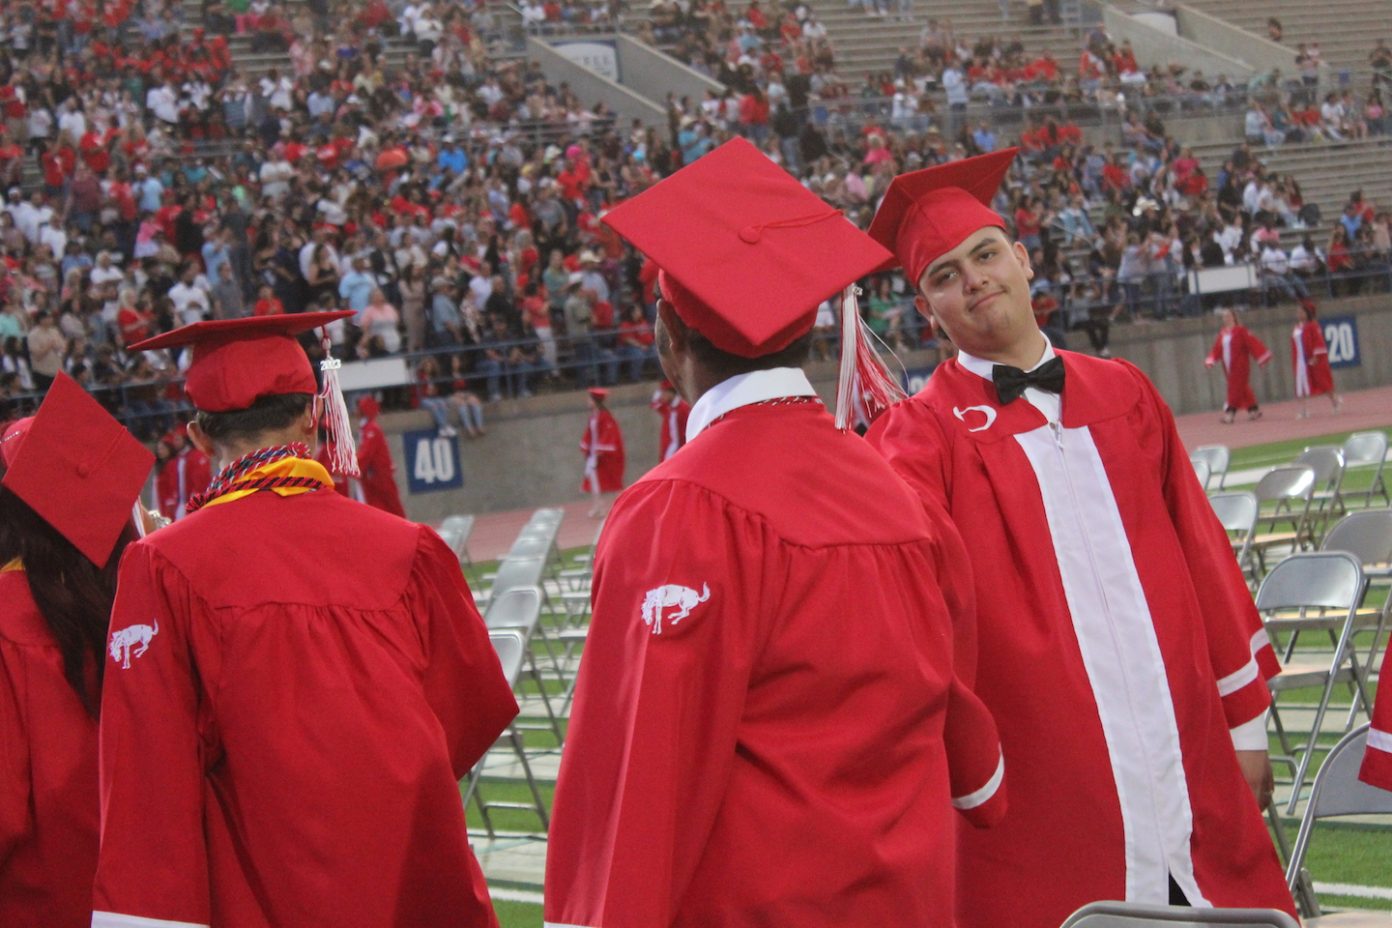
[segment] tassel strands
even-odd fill
[[[853,284],[843,290],[841,302],[841,349],[834,425],[844,431],[852,425],[856,403],[860,404],[866,419],[872,421],[891,406],[907,397],[898,379],[893,376],[873,343],[879,340],[861,318],[857,297],[860,289]]]
[[[331,344],[327,334],[322,338],[326,356],[320,364],[322,375],[322,389],[319,397],[322,403],[324,425],[327,433],[330,470],[354,478],[360,477],[352,422],[340,384],[339,371],[343,362],[331,355]]]

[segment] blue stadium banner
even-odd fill
[[[462,488],[464,483],[457,437],[441,437],[434,429],[405,432],[402,437],[409,492],[415,494]]]
[[[908,395],[913,396],[923,389],[936,366],[936,365],[925,367],[906,369],[901,384]]]
[[[1320,323],[1328,347],[1330,367],[1335,369],[1361,366],[1357,319],[1353,316],[1333,316],[1321,318]]]

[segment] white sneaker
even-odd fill
[[[438,430],[438,436],[447,438],[457,436],[457,429],[447,425]]]

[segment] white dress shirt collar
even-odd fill
[[[779,398],[817,396],[816,391],[801,368],[771,368],[734,376],[712,387],[696,401],[689,416],[686,429],[686,439],[689,443],[702,431],[720,417],[741,407]]]
[[[1024,399],[1037,409],[1050,424],[1057,423],[1061,420],[1061,395],[1027,386],[1023,395]],[[957,360],[962,367],[974,374],[988,381],[993,381],[993,370],[995,363],[971,355],[959,349]],[[1043,351],[1038,361],[1027,370],[1032,371],[1054,358],[1056,354],[1047,336],[1042,333],[1044,342]]]

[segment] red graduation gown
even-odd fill
[[[91,887],[98,857],[97,722],[87,713],[64,676],[62,656],[32,598],[24,571],[0,572],[0,925],[12,928],[85,928],[91,923]]]
[[[1367,750],[1360,772],[1360,778],[1370,784],[1392,792],[1392,661],[1388,657],[1390,650],[1384,653],[1379,689],[1376,696]]]
[[[946,507],[962,530],[976,585],[980,660],[975,687],[996,718],[1012,776],[1010,814],[989,833],[959,828],[958,924],[963,928],[1055,928],[1079,905],[1103,898],[1165,903],[1169,874],[1196,904],[1293,908],[1270,838],[1235,759],[1229,729],[1254,718],[1270,704],[1265,681],[1277,664],[1230,548],[1194,475],[1168,409],[1151,383],[1133,366],[1060,351],[1067,370],[1061,428],[1055,429],[1024,398],[1000,407],[992,384],[952,360],[938,367],[925,390],[882,415],[867,437],[924,497]]]
[[[658,396],[651,401],[652,409],[658,414],[660,421],[659,454],[659,463],[668,459],[680,449],[685,442],[686,427],[691,408],[682,397],[675,396],[669,401],[664,401]]]
[[[1244,326],[1239,325],[1219,333],[1205,362],[1209,366],[1222,363],[1227,380],[1227,392],[1224,409],[1230,411],[1255,408],[1258,404],[1250,384],[1251,363],[1264,364],[1270,360],[1272,354],[1263,343]]]
[[[581,490],[585,493],[603,492],[616,492],[622,489],[625,461],[623,438],[617,421],[606,408],[592,411],[579,447],[586,458]]]
[[[377,420],[366,420],[362,427],[357,448],[357,458],[364,501],[369,505],[404,518],[405,514],[393,473],[394,468],[387,440]]]
[[[609,516],[596,556],[593,614],[558,784],[547,850],[546,924],[601,928],[948,925],[954,892],[950,797],[985,824],[1004,812],[999,745],[990,716],[954,673],[952,624],[935,583],[937,553],[933,530],[910,492],[855,434],[838,432],[820,403],[791,406],[745,406],[727,414],[623,494]]]
[[[1329,366],[1327,346],[1319,322],[1313,320],[1296,325],[1292,333],[1292,360],[1295,385],[1295,396],[1300,397],[1322,395],[1333,391],[1332,373]]]
[[[242,928],[278,926],[495,926],[481,871],[469,848],[458,784],[518,710],[452,552],[433,532],[325,491],[283,498],[268,491],[206,508],[128,548],[121,565],[103,696],[101,746],[102,841],[94,895],[94,928],[169,922]]]

